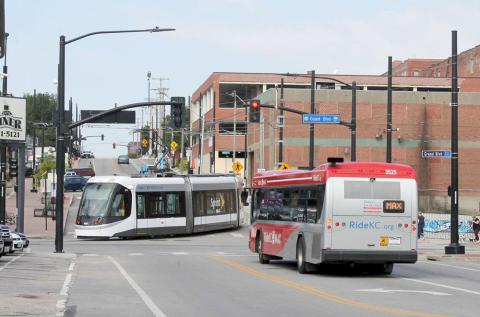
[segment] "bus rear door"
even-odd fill
[[[331,214],[326,221],[331,224],[331,246],[333,250],[340,249],[345,250],[404,251],[416,249],[416,233],[412,227],[412,221],[416,215],[417,204],[416,183],[414,179],[382,178],[330,178],[330,190],[333,197]]]

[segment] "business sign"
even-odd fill
[[[327,115],[323,114],[306,114],[302,115],[303,123],[312,124],[318,123],[319,124],[339,124],[340,122],[340,115],[336,114]]]
[[[449,150],[422,150],[422,158],[427,158],[444,157],[451,157],[451,151]]]
[[[0,97],[0,141],[17,142],[25,142],[26,128],[26,99],[18,98],[4,97]]]

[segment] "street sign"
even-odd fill
[[[232,164],[232,169],[238,176],[243,168],[243,165],[239,162],[237,161]]]
[[[143,139],[142,141],[142,145],[144,148],[148,147],[148,140],[147,139]]]
[[[19,142],[25,142],[26,126],[26,100],[21,98],[1,97],[0,100],[0,141]]]
[[[340,115],[336,114],[304,114],[302,117],[302,123],[313,124],[317,123],[322,124],[339,124],[340,122]]]
[[[188,158],[191,157],[192,151],[193,150],[189,147],[188,147],[185,149],[185,153]]]
[[[443,157],[447,158],[451,157],[451,151],[449,150],[422,150],[422,154],[421,152],[422,158],[428,158]]]
[[[173,151],[175,151],[177,147],[178,144],[174,141],[173,140],[170,144],[172,152]]]
[[[280,165],[279,168],[281,170],[288,170],[292,168],[286,163],[284,163]]]

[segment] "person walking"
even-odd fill
[[[425,222],[425,218],[422,212],[420,211],[419,210],[418,217],[418,225],[417,238],[419,239],[423,237],[424,237],[424,230]]]
[[[474,216],[472,222],[472,227],[474,234],[475,238],[475,242],[479,242],[480,223],[480,218],[479,220],[478,216]]]

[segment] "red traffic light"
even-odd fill
[[[254,109],[256,109],[260,108],[260,101],[258,100],[251,100],[250,103],[250,107]]]

